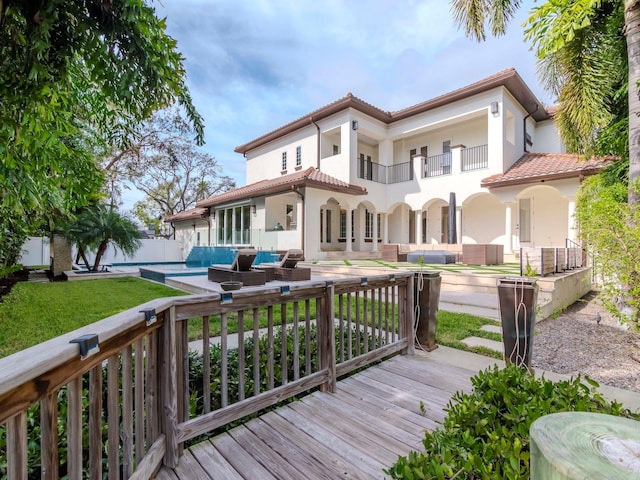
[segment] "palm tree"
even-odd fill
[[[558,95],[559,103],[556,117],[561,134],[568,148],[575,151],[590,153],[596,150],[597,134],[611,126],[620,105],[615,99],[622,89],[627,92],[627,100],[623,106],[626,114],[628,139],[624,156],[629,158],[629,173],[628,204],[636,209],[639,201],[640,157],[640,17],[640,3],[636,0],[625,0],[624,4],[616,0],[597,2],[590,0],[565,0],[544,3],[534,8],[527,22],[526,37],[536,46],[540,73],[547,86]],[[486,27],[495,37],[503,34],[522,2],[518,0],[508,0],[489,2],[485,0],[451,0],[453,16],[469,37],[482,41],[486,39]],[[626,43],[620,41],[620,32],[624,32]]]
[[[136,225],[129,219],[120,215],[114,207],[101,204],[97,204],[86,207],[79,212],[74,220],[63,229],[62,235],[77,246],[79,255],[83,260],[88,270],[97,271],[102,257],[110,244],[121,251],[126,255],[133,255],[140,246],[140,234]],[[90,266],[86,254],[90,251],[96,251],[94,265]]]
[[[603,0],[553,0],[533,8],[527,21],[525,36],[535,46],[539,64],[539,73],[548,88],[557,94],[559,100],[556,121],[563,139],[569,150],[589,155],[593,153],[614,153],[628,161],[627,212],[627,223],[631,231],[636,231],[640,196],[640,4],[637,0]],[[483,0],[451,0],[455,20],[463,27],[467,35],[479,41],[486,39],[485,24],[495,36],[504,34],[508,24],[521,4],[520,0],[487,1]],[[605,288],[617,294],[616,307],[620,315],[636,322],[640,320],[640,299],[634,296],[640,288],[640,273],[636,262],[627,263],[619,285]]]

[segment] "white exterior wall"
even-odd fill
[[[285,225],[286,205],[295,202],[298,225],[303,221],[302,200],[294,194],[253,199],[258,211],[252,218],[252,243],[258,248],[271,249],[304,248],[306,259],[324,258],[326,250],[371,250],[374,245],[364,241],[364,212],[383,213],[388,220],[380,225],[390,243],[407,243],[410,239],[410,218],[418,212],[426,211],[426,241],[432,243],[442,242],[442,207],[448,205],[450,192],[455,193],[457,206],[463,212],[457,237],[465,243],[494,243],[517,247],[518,199],[528,195],[532,200],[533,244],[557,245],[568,236],[568,216],[578,185],[577,181],[548,182],[554,189],[521,186],[490,190],[480,188],[482,179],[508,170],[524,153],[524,135],[523,120],[528,114],[505,87],[499,87],[387,125],[357,110],[349,109],[316,122],[320,128],[320,170],[340,180],[365,187],[369,195],[353,196],[322,190],[306,189],[304,204],[304,245],[300,245],[303,228],[280,232],[271,231],[276,222]],[[464,145],[469,148],[487,145],[487,168],[462,173],[460,164],[461,148],[452,148],[451,174],[422,179],[421,157],[414,160],[413,180],[390,185],[358,178],[360,153],[381,165],[389,166],[409,162],[412,148],[419,154],[421,147],[426,146],[428,157],[442,154],[443,141],[449,141],[451,146]],[[302,169],[317,165],[317,128],[311,123],[300,130],[249,152],[247,163],[247,184],[282,175],[282,152],[287,151],[287,175],[295,172],[296,146],[302,146]],[[534,144],[528,150],[538,152],[564,152],[552,119],[538,123],[529,116],[526,129]],[[339,241],[340,210],[354,211],[355,243]],[[331,239],[320,242],[320,209],[331,212]],[[420,243],[422,226],[415,223],[416,242]],[[498,112],[491,113],[492,102],[497,102]],[[354,119],[359,123],[356,131],[351,127]],[[507,218],[508,207],[512,214]]]
[[[503,98],[504,114],[504,135],[502,163],[500,173],[507,171],[524,153],[524,143],[523,120],[527,113],[514,99],[506,90]],[[530,120],[531,124],[527,128],[527,132],[533,132],[533,120]],[[510,115],[514,116],[511,123],[508,120]]]
[[[317,166],[317,129],[312,123],[308,127],[279,139],[248,153],[246,167],[247,185],[261,180],[275,178],[284,174],[282,170],[282,152],[287,152],[287,168],[286,173],[290,174],[298,170]],[[300,168],[296,168],[296,146],[301,146],[302,164]]]
[[[566,153],[566,149],[562,142],[557,129],[552,119],[543,122],[539,122],[534,129],[534,134],[532,135],[534,144],[529,151],[545,153],[543,152]]]
[[[481,244],[493,243],[494,244],[504,244],[505,236],[504,228],[505,206],[495,196],[488,194],[481,194],[474,197],[463,204],[462,233],[462,243]]]
[[[27,266],[39,266],[50,265],[51,261],[50,246],[50,239],[47,237],[29,237],[22,248],[22,253],[17,263]]]

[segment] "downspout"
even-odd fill
[[[523,122],[523,143],[524,153],[528,153],[527,147],[526,134],[527,136],[526,123],[527,119],[537,112],[539,108],[538,104],[535,105],[535,109],[533,112],[529,113],[524,117]]]
[[[305,247],[305,197],[303,193],[296,187],[292,186],[292,190],[299,195],[302,201],[301,224],[301,246],[304,251]]]
[[[317,131],[317,162],[316,169],[320,171],[320,128],[317,123],[313,120],[313,117],[310,117],[310,122],[316,127]]]

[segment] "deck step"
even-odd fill
[[[451,312],[467,314],[497,320],[501,319],[500,318],[497,294],[477,293],[472,293],[461,291],[452,291],[442,290],[440,296],[439,309]]]

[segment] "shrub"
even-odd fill
[[[639,419],[640,415],[632,413],[617,402],[607,402],[597,391],[598,384],[585,376],[585,381],[591,386],[585,385],[580,377],[566,381],[554,382],[544,379],[538,379],[513,365],[501,370],[496,367],[480,373],[471,379],[473,390],[469,394],[458,392],[453,396],[446,409],[447,413],[442,429],[431,432],[425,432],[424,453],[412,452],[406,457],[400,457],[395,465],[385,472],[396,479],[496,479],[528,479],[530,470],[529,429],[532,422],[544,415],[557,412],[570,411],[596,412]]]

